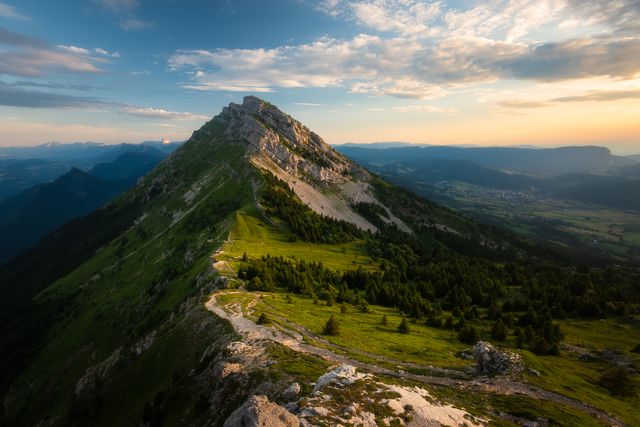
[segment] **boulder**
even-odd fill
[[[223,427],[300,427],[300,421],[297,416],[292,414],[282,407],[274,403],[270,402],[266,396],[259,396],[253,395],[246,402],[232,413],[224,423]]]
[[[476,367],[478,374],[491,376],[511,373],[515,373],[520,369],[521,365],[520,357],[516,354],[496,349],[494,346],[487,342],[480,341],[473,347],[473,354],[477,364]]]
[[[297,398],[301,390],[301,386],[297,383],[293,383],[283,392],[282,397],[284,399],[289,401],[293,400]]]

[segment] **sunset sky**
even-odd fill
[[[232,0],[0,0],[0,145],[32,145],[55,141],[137,142],[162,139],[183,140],[230,102],[240,102],[246,94],[255,94],[275,104],[313,129],[330,143],[392,141],[440,144],[514,145],[604,145],[621,154],[640,153],[640,0],[436,1],[404,0]]]

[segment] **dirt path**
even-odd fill
[[[626,427],[627,425],[615,417],[577,400],[529,384],[502,378],[492,378],[470,379],[462,377],[456,378],[440,376],[421,375],[404,372],[362,362],[337,353],[327,348],[317,347],[304,342],[305,338],[317,341],[342,351],[341,347],[333,344],[314,334],[306,328],[294,324],[279,316],[277,320],[282,323],[283,330],[257,324],[244,316],[242,302],[230,304],[226,307],[222,307],[217,300],[220,295],[242,294],[251,295],[243,291],[225,291],[212,294],[205,305],[208,310],[231,323],[235,330],[248,342],[271,341],[285,346],[297,352],[320,357],[332,363],[352,365],[364,371],[370,372],[375,374],[407,379],[431,385],[444,386],[475,392],[505,395],[522,395],[538,400],[544,400],[564,404],[584,412],[605,423],[614,426]],[[348,351],[390,362],[397,363],[393,360],[350,349]],[[249,311],[255,305],[258,297],[254,296],[248,305]],[[432,367],[412,364],[419,368],[436,369]],[[457,375],[462,374],[457,371],[453,371]]]

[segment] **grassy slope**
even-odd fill
[[[332,245],[328,244],[313,244],[301,241],[289,242],[290,233],[282,223],[275,222],[275,225],[262,216],[255,206],[251,205],[236,214],[234,226],[231,230],[229,241],[222,247],[222,253],[216,258],[219,260],[228,261],[232,267],[237,268],[244,253],[251,257],[258,258],[266,254],[288,257],[294,256],[307,261],[321,262],[329,268],[340,271],[361,267],[365,269],[373,269],[377,267],[367,253],[364,240],[359,241]]]
[[[75,420],[82,425],[90,419],[92,425],[135,424],[139,423],[145,405],[163,393],[172,397],[163,406],[164,418],[196,419],[199,415],[192,410],[198,388],[194,379],[201,357],[210,346],[231,333],[229,327],[206,312],[201,302],[213,280],[210,256],[226,237],[235,206],[246,204],[252,196],[250,183],[256,174],[242,158],[242,147],[236,144],[218,145],[211,143],[211,134],[192,140],[170,163],[164,163],[123,198],[144,198],[149,191],[161,192],[145,204],[144,216],[132,227],[104,247],[78,268],[47,287],[38,297],[38,301],[56,303],[62,301],[68,308],[52,326],[35,360],[12,388],[6,413],[14,423],[29,425],[44,418],[58,425]],[[75,385],[88,369],[113,356],[119,349],[121,356],[105,377],[78,397],[74,395]],[[150,348],[139,355],[135,353],[136,345],[153,332],[155,339]],[[195,187],[201,188],[191,205],[185,206],[184,194]]]
[[[292,295],[289,303],[284,293],[276,292],[264,298],[255,306],[256,313],[264,312],[273,315],[282,316],[319,334],[330,315],[335,315],[340,322],[342,333],[337,337],[324,337],[337,345],[402,361],[447,368],[453,368],[470,364],[454,356],[457,352],[467,347],[457,341],[454,332],[422,325],[411,324],[411,333],[407,335],[396,332],[396,328],[402,317],[397,310],[371,305],[372,312],[367,314],[358,312],[356,307],[349,306],[348,314],[341,314],[339,305],[328,307],[322,302],[315,304],[310,298]],[[337,270],[348,270],[359,266],[375,268],[375,264],[369,262],[363,245],[359,242],[337,246],[287,242],[289,234],[282,224],[269,225],[256,208],[238,214],[229,239],[224,245],[222,259],[229,260],[234,270],[238,267],[243,253],[256,257],[269,254],[322,262]],[[604,362],[583,362],[575,355],[566,352],[560,357],[539,357],[525,350],[518,350],[529,366],[541,372],[541,377],[527,375],[526,380],[550,390],[578,399],[616,415],[633,425],[635,420],[640,419],[639,398],[615,398],[597,384],[599,375],[611,366]],[[640,340],[640,324],[614,320],[602,321],[562,321],[567,338],[566,343],[601,351],[605,347],[621,350],[639,366],[640,357],[629,352]],[[511,413],[524,415],[539,413],[557,421],[568,420],[576,416],[576,411],[564,406],[530,402],[528,409],[524,398],[490,398],[485,404],[506,410],[513,404]],[[490,321],[478,322],[482,338],[491,340],[489,335]],[[226,302],[249,301],[241,295],[229,295]],[[352,357],[367,362],[367,357],[351,352]],[[388,327],[379,324],[383,315],[387,315]],[[505,345],[515,346],[511,336]]]

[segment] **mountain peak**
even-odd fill
[[[361,202],[381,205],[371,184],[374,178],[370,173],[350,160],[323,141],[321,137],[271,103],[254,96],[246,96],[241,104],[231,103],[202,128],[194,133],[193,143],[208,146],[223,144],[233,144],[242,149],[244,159],[261,172],[273,175],[287,184],[300,200],[318,214],[352,223],[362,229],[374,231],[378,228],[354,210],[354,206]],[[405,231],[411,232],[407,226],[389,213],[386,218]],[[187,142],[185,148],[194,145]],[[187,155],[184,149],[179,155]]]
[[[212,120],[224,126],[225,136],[238,141],[247,141],[247,154],[252,161],[263,169],[271,169],[275,166],[298,178],[310,177],[317,182],[326,185],[345,183],[353,173],[360,175],[367,174],[364,170],[356,166],[345,157],[337,152],[317,135],[299,122],[270,103],[254,96],[246,96],[241,104],[232,103]]]

